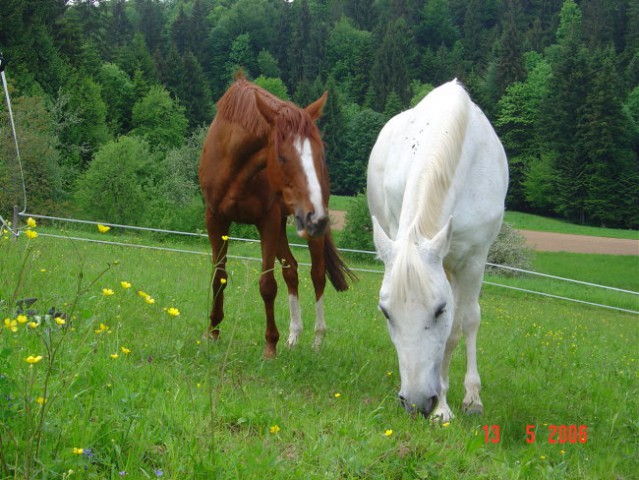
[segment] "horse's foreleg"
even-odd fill
[[[210,324],[207,332],[207,336],[217,340],[220,332],[218,326],[222,322],[224,315],[224,310],[223,306],[224,298],[224,291],[228,276],[225,269],[228,244],[228,234],[230,223],[215,216],[207,209],[206,216],[206,221],[207,229],[212,250],[213,273],[211,279],[211,285],[213,297],[213,304],[210,316]]]
[[[479,298],[484,268],[483,264],[475,263],[459,275],[460,283],[457,287],[459,295],[456,306],[464,335],[466,340],[466,346],[467,368],[464,382],[465,390],[465,395],[462,406],[465,413],[472,414],[483,414],[483,405],[480,397],[481,381],[477,366],[477,337],[480,324],[480,311]]]
[[[265,336],[266,344],[264,350],[264,358],[275,358],[277,351],[277,343],[279,339],[279,332],[277,328],[275,320],[274,305],[278,289],[274,274],[274,267],[275,257],[279,236],[279,230],[268,224],[259,228],[261,240],[262,254],[262,272],[259,283],[260,293],[264,303],[267,323]]]
[[[432,416],[442,422],[447,422],[454,418],[454,414],[447,403],[447,394],[449,387],[449,371],[452,355],[459,342],[461,335],[461,326],[458,322],[454,322],[451,332],[447,340],[445,348],[444,356],[441,367],[440,389],[437,407]]]
[[[287,347],[292,347],[296,345],[303,328],[298,292],[299,279],[298,278],[298,265],[290,250],[286,236],[286,221],[283,219],[280,239],[280,243],[277,254],[282,267],[282,275],[287,285],[289,302],[290,319],[289,336],[287,342]]]
[[[480,397],[481,382],[477,366],[477,349],[476,344],[478,331],[480,323],[480,304],[476,301],[468,304],[463,320],[464,320],[462,327],[466,339],[467,369],[464,382],[466,392],[462,406],[464,411],[469,414],[483,414],[483,406]]]
[[[324,317],[323,296],[326,283],[326,269],[324,255],[325,239],[322,237],[309,240],[309,249],[311,256],[311,276],[315,292],[316,308],[315,336],[313,344],[313,348],[318,349],[322,342],[326,332],[326,326]]]

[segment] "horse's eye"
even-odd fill
[[[282,156],[279,156],[278,159],[281,164],[286,164],[287,162],[286,158]]]
[[[446,303],[442,303],[444,304],[439,305],[436,310],[435,313],[435,319],[439,318],[442,314],[446,312]]]

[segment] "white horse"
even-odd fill
[[[479,395],[481,384],[477,368],[476,341],[480,320],[479,296],[488,252],[499,231],[503,216],[508,180],[508,170],[505,152],[490,123],[456,79],[435,89],[415,107],[392,118],[383,128],[372,151],[368,165],[367,196],[373,223],[376,249],[386,268],[379,295],[379,307],[386,318],[391,338],[397,350],[401,380],[399,399],[408,412],[420,411],[426,418],[432,414],[445,422],[454,417],[447,403],[448,379],[451,356],[463,332],[466,337],[467,363],[463,409],[469,413],[483,413],[483,406]]]

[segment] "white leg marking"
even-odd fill
[[[292,347],[296,345],[303,327],[301,316],[301,312],[299,300],[297,296],[289,294],[290,325],[289,332],[289,337],[287,341],[287,346]]]
[[[323,199],[321,187],[315,167],[312,152],[310,141],[307,139],[303,139],[298,138],[295,143],[295,146],[302,160],[302,164],[307,180],[310,199],[317,217],[322,217],[326,215],[323,205]]]
[[[467,355],[467,369],[464,383],[466,392],[462,405],[464,410],[470,414],[483,414],[483,406],[480,397],[481,382],[477,367],[477,356],[476,345],[477,337],[480,321],[480,308],[478,303],[468,307],[468,316],[464,318],[465,321],[463,327],[466,339]]]
[[[434,413],[432,414],[433,418],[443,423],[448,422],[454,418],[454,414],[447,403],[447,394],[449,387],[449,369],[452,358],[452,355],[461,337],[461,332],[459,326],[455,324],[447,341],[441,369],[441,389],[440,391],[438,405]]]
[[[313,348],[319,348],[323,340],[326,330],[326,326],[325,322],[324,317],[323,296],[319,298],[316,304],[316,313],[315,334],[315,338],[313,344]]]

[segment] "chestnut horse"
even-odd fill
[[[298,265],[290,250],[286,233],[286,223],[288,215],[294,215],[298,235],[308,240],[312,264],[311,273],[316,299],[315,347],[319,346],[326,330],[323,307],[323,295],[327,275],[338,292],[348,289],[347,277],[354,278],[338,254],[330,233],[328,210],[329,184],[322,140],[315,122],[320,116],[327,97],[327,92],[305,109],[301,109],[292,103],[283,101],[239,75],[217,104],[217,113],[210,127],[204,143],[199,170],[199,180],[206,206],[206,222],[215,270],[212,285],[214,297],[208,333],[214,340],[219,337],[219,325],[224,316],[223,304],[227,275],[226,269],[227,237],[232,221],[257,226],[261,240],[262,270],[259,285],[266,312],[265,357],[274,357],[279,336],[274,314],[277,285],[274,275],[275,257],[282,263],[282,273],[288,289],[290,312],[290,332],[287,345],[295,346],[302,328],[300,305],[298,299]]]

